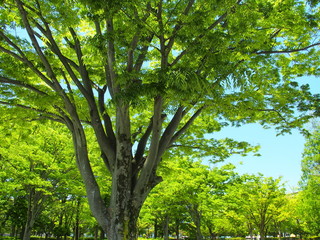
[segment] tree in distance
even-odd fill
[[[302,2],[282,0],[185,0],[179,1],[149,0],[122,1],[62,0],[2,0],[0,10],[0,100],[2,115],[17,121],[49,119],[64,124],[71,132],[78,167],[85,185],[87,197],[92,213],[107,234],[109,239],[137,239],[136,221],[141,208],[151,189],[162,180],[157,174],[157,168],[166,153],[175,153],[180,146],[180,153],[195,156],[219,156],[220,160],[235,152],[245,153],[252,148],[248,144],[227,139],[222,143],[213,139],[207,139],[207,133],[212,133],[229,123],[238,126],[245,123],[258,122],[266,126],[275,124],[279,130],[285,132],[306,122],[309,117],[306,112],[314,102],[307,86],[300,86],[292,77],[308,74],[318,74],[318,30],[319,14],[311,7]],[[112,177],[111,197],[107,202],[103,199],[90,162],[86,131],[89,127],[93,130],[101,152],[101,158]]]

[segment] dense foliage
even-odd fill
[[[159,170],[164,178],[163,182],[153,189],[143,208],[139,219],[138,230],[140,236],[167,239],[171,236],[177,238],[188,237],[192,239],[214,238],[224,236],[235,236],[240,237],[251,236],[278,236],[287,237],[293,234],[300,236],[309,236],[318,235],[319,224],[318,197],[319,186],[312,181],[305,181],[302,190],[298,193],[286,194],[281,179],[266,178],[260,174],[252,175],[238,175],[234,166],[229,164],[218,167],[210,167],[186,157],[177,157],[165,160]],[[82,236],[89,236],[93,238],[105,238],[105,233],[98,225],[90,212],[84,190],[74,165],[72,147],[67,140],[70,135],[57,126],[33,124],[29,127],[16,125],[10,126],[3,123],[8,128],[2,128],[1,137],[5,137],[7,143],[0,147],[1,190],[0,209],[0,234],[21,238],[27,234],[39,237],[52,237],[60,239],[69,236],[73,236],[77,239]],[[317,131],[307,140],[303,162],[304,166],[307,159],[316,161],[318,152],[309,150],[318,148]],[[100,182],[104,171],[97,160],[94,169],[96,177]],[[106,182],[101,182],[106,186],[102,191],[106,200],[110,197],[111,191]],[[91,146],[96,150],[91,153],[93,159],[98,159],[98,146]],[[11,127],[19,128],[21,134],[15,134]],[[37,211],[34,215],[30,215],[30,211]],[[64,159],[67,155],[71,159]],[[26,231],[29,225],[30,232]]]
[[[317,96],[313,96],[306,85],[301,85],[293,79],[304,74],[319,75],[319,10],[316,1],[276,0],[138,0],[130,1],[100,0],[1,0],[0,12],[0,110],[6,121],[19,122],[48,119],[64,125],[70,131],[74,151],[75,161],[81,175],[91,212],[111,240],[137,239],[137,223],[140,211],[149,194],[162,180],[158,170],[162,162],[184,154],[195,158],[210,156],[215,160],[220,161],[237,151],[244,154],[252,149],[248,144],[227,139],[208,139],[207,133],[212,133],[229,124],[238,126],[251,122],[259,122],[265,126],[275,125],[279,132],[286,132],[295,127],[300,127],[313,115],[318,115]],[[199,208],[192,203],[193,213],[191,217],[195,221],[199,221]],[[38,174],[45,165],[36,166],[31,163],[31,174]],[[31,186],[42,195],[48,190],[44,187]],[[95,163],[101,168],[101,175],[96,176],[94,168]],[[98,148],[100,158],[90,155]],[[105,189],[110,190],[110,196],[106,197]],[[38,177],[39,183],[43,183],[43,179]],[[197,224],[199,236],[201,230]]]

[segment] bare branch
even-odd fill
[[[93,95],[91,85],[89,78],[89,75],[85,65],[83,61],[83,55],[80,42],[76,33],[72,27],[70,27],[69,30],[73,38],[74,42],[74,48],[78,59],[79,67],[79,71],[81,75],[83,82],[88,94],[90,94],[91,98]]]
[[[116,75],[115,70],[115,60],[116,62],[115,55],[115,50],[114,41],[111,36],[110,38],[109,36],[107,43],[108,46],[107,51],[107,60],[108,64],[107,65],[110,78],[109,85],[110,86],[108,86],[112,94],[116,94],[115,93],[117,90],[115,84]],[[114,31],[113,20],[112,18],[108,18],[106,22],[107,26],[107,30],[108,34],[112,35]]]
[[[152,121],[152,133],[150,147],[148,156],[141,171],[136,184],[135,186],[134,193],[136,194],[140,194],[148,189],[146,187],[153,176],[153,173],[155,165],[158,161],[157,157],[158,155],[158,150],[161,133],[162,123],[162,118],[163,98],[159,96],[154,99],[154,113]]]
[[[154,36],[154,34],[149,35],[151,36],[146,37],[146,39],[145,39],[148,44],[146,44],[146,45],[142,47],[141,52],[138,56],[134,66],[134,70],[137,72],[140,71],[143,64],[147,55],[149,47],[149,45],[151,42]]]

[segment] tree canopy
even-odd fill
[[[71,132],[77,164],[86,187],[88,200],[93,214],[111,239],[136,238],[136,220],[142,205],[151,189],[162,180],[155,172],[165,153],[178,147],[188,153],[201,154],[207,150],[211,156],[220,151],[215,141],[203,141],[203,146],[192,147],[191,143],[198,142],[227,124],[239,125],[250,122],[259,122],[264,125],[276,124],[280,131],[287,132],[291,127],[300,126],[310,118],[306,110],[317,110],[307,86],[300,86],[292,77],[308,74],[318,74],[319,45],[318,32],[319,13],[317,8],[302,1],[280,0],[187,0],[177,1],[155,0],[116,1],[64,0],[3,0],[0,10],[0,103],[7,119],[34,120],[48,119],[65,124]],[[101,158],[112,177],[112,188],[110,201],[105,203],[91,167],[86,130],[92,128],[101,153]],[[246,151],[248,146],[230,141],[231,148],[235,146]]]

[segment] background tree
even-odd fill
[[[31,230],[44,209],[54,206],[48,202],[60,201],[62,199],[71,198],[72,194],[75,193],[81,183],[75,168],[73,158],[74,158],[73,149],[69,139],[70,135],[63,130],[60,125],[51,126],[40,124],[30,124],[30,126],[15,124],[2,124],[1,129],[2,144],[0,147],[0,154],[2,158],[1,165],[7,175],[4,185],[8,185],[6,189],[11,186],[15,186],[4,196],[9,196],[6,201],[10,202],[12,197],[21,196],[25,201],[27,210],[24,213],[25,221],[20,220],[24,225],[23,240],[30,240]]]
[[[288,201],[282,212],[282,221],[278,223],[278,231],[280,236],[285,237],[283,236],[288,236],[288,234],[292,234],[299,235],[300,238],[303,238],[306,233],[305,223],[302,219],[302,214],[300,214],[304,211],[302,206],[301,201],[304,196],[300,196],[302,192],[298,192],[290,193],[286,196],[288,200]]]
[[[319,137],[320,135],[319,126],[315,126],[313,133],[307,137],[302,157],[301,166],[302,171],[301,186],[301,190],[302,190],[299,194],[299,203],[298,212],[302,222],[301,224],[304,226],[304,230],[310,234],[319,234],[320,218],[319,210],[320,197],[319,199],[320,187],[319,188],[320,180],[320,157],[319,153],[320,145]]]
[[[156,220],[158,224],[162,220],[163,224],[168,230],[167,235],[164,233],[167,238],[169,233],[179,239],[182,235],[186,235],[192,238],[201,239],[205,236],[213,235],[218,228],[215,223],[221,219],[222,206],[221,199],[225,192],[226,186],[232,182],[235,175],[233,171],[234,167],[231,165],[227,165],[220,168],[216,167],[211,169],[207,166],[198,161],[193,162],[192,160],[185,157],[181,157],[164,165],[161,169],[167,173],[163,175],[165,180],[153,190],[145,205],[142,210],[142,222],[145,218],[149,219],[151,214],[153,221]],[[154,231],[157,231],[155,226]]]
[[[236,207],[233,211],[243,216],[244,224],[247,225],[248,232],[251,236],[253,233],[254,228],[260,236],[261,239],[265,239],[266,235],[270,230],[274,221],[278,222],[281,215],[281,210],[285,205],[287,200],[285,194],[285,189],[280,184],[280,179],[276,179],[259,176],[250,175],[243,175],[243,183],[235,184],[229,188],[229,192],[226,196],[231,207],[230,211],[232,211],[232,206]]]
[[[0,101],[6,112],[16,119],[49,119],[65,124],[71,132],[77,164],[85,185],[87,197],[93,214],[110,239],[136,239],[136,221],[143,203],[151,190],[162,180],[155,172],[164,154],[170,147],[183,145],[204,138],[206,133],[218,130],[229,120],[235,125],[259,121],[264,125],[275,124],[284,131],[305,122],[306,118],[293,111],[297,106],[302,110],[308,110],[310,97],[307,87],[299,88],[298,84],[290,80],[290,76],[317,72],[312,67],[317,64],[318,28],[318,16],[314,9],[301,2],[272,0],[268,1],[250,0],[196,1],[192,0],[176,1],[151,0],[121,1],[100,1],[82,0],[76,1],[4,0],[0,9]],[[85,129],[93,128],[105,167],[112,176],[112,188],[110,200],[105,202],[92,169]],[[194,149],[200,153],[206,149],[214,150],[210,141],[202,141],[210,146]]]

